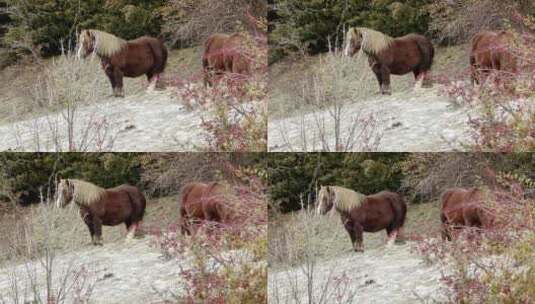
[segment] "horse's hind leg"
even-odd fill
[[[126,238],[127,240],[132,239],[136,236],[137,229],[139,224],[137,223],[133,223],[129,221],[127,222],[125,222],[125,223],[127,230],[127,234]]]
[[[344,223],[346,230],[350,236],[352,242],[353,248],[355,252],[362,252],[364,251],[363,246],[363,228],[358,222],[354,222],[349,220]]]
[[[149,92],[153,92],[156,88],[160,78],[160,75],[158,74],[147,73],[146,75],[148,80],[149,84],[147,91]]]

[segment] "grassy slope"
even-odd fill
[[[269,70],[270,76],[270,92],[272,97],[270,103],[270,117],[280,118],[291,116],[302,111],[307,111],[312,110],[306,105],[300,104],[295,99],[295,95],[298,91],[301,85],[307,80],[307,76],[319,65],[321,58],[324,54],[310,57],[304,57],[296,56],[284,59],[270,66]],[[443,47],[436,48],[435,56],[432,73],[436,76],[445,75],[450,76],[463,74],[468,67],[468,45],[459,45],[461,46]],[[392,86],[393,92],[411,89],[414,83],[413,73],[402,76],[392,76]],[[378,86],[374,76],[370,75],[367,79],[369,87],[373,88],[369,97],[377,96]],[[372,73],[370,69],[366,66],[366,73]]]
[[[0,71],[0,79],[5,80],[0,83],[0,124],[21,120],[35,114],[44,113],[51,110],[41,105],[35,99],[35,89],[46,77],[46,70],[56,58],[50,58],[45,60],[40,64],[27,61],[6,68]],[[190,48],[177,50],[170,50],[166,72],[166,78],[173,78],[178,77],[182,79],[189,78],[200,73],[201,69],[201,47]],[[142,92],[146,88],[147,82],[145,77],[135,78],[125,78],[125,91],[130,94]],[[111,92],[111,88],[106,80],[105,86],[97,88],[102,92],[101,96],[105,99]],[[94,67],[91,71],[98,73],[104,78],[106,78],[97,61],[94,61]]]
[[[410,239],[421,237],[438,237],[440,231],[439,202],[431,202],[427,203],[414,205],[409,205],[407,216],[403,230],[403,237]],[[315,239],[329,241],[330,246],[322,253],[320,258],[327,260],[346,254],[352,251],[350,240],[348,235],[343,227],[337,214],[324,216],[325,223],[321,225],[322,229],[316,231]],[[289,232],[287,227],[292,225],[293,221],[299,220],[294,212],[274,218],[270,218],[268,243],[270,250],[268,256],[269,266],[275,269],[286,268],[285,262],[276,256],[277,252],[271,250],[280,246],[279,240],[286,237]],[[364,233],[364,242],[365,250],[381,247],[385,245],[386,239],[386,232],[383,230],[376,233]]]

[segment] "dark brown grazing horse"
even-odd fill
[[[410,34],[402,37],[394,38],[388,36],[380,32],[367,28],[359,27],[349,29],[346,35],[346,39],[344,53],[347,56],[354,56],[360,49],[367,55],[369,63],[379,83],[381,94],[391,94],[390,81],[390,74],[403,75],[412,72],[417,82],[421,81],[422,86],[429,87],[431,84],[427,74],[430,72],[434,56],[434,47],[429,39],[419,34]]]
[[[515,56],[510,52],[514,42],[514,36],[512,33],[505,31],[496,32],[488,31],[484,31],[475,35],[472,40],[472,46],[470,55],[471,77],[473,84],[479,84],[485,81],[489,74],[493,71],[499,71],[513,75],[517,72],[517,65]]]
[[[160,79],[160,75],[164,72],[167,61],[168,52],[163,42],[155,38],[145,36],[129,41],[124,40],[108,33],[96,30],[83,30],[79,37],[79,42],[78,57],[85,57],[94,52],[100,57],[102,67],[111,82],[113,93],[115,97],[124,97],[123,82],[123,77],[138,77],[145,74],[149,82],[149,90],[155,89]]]
[[[212,182],[207,184],[194,182],[184,185],[181,190],[180,209],[180,213],[181,217],[180,222],[181,230],[183,234],[192,234],[193,230],[193,225],[201,223],[203,221],[211,221],[221,223],[227,223],[230,215],[227,199],[228,190],[223,184],[216,182]]]
[[[128,231],[127,238],[134,237],[143,217],[146,205],[146,199],[136,186],[124,185],[109,189],[104,189],[88,182],[75,179],[61,179],[58,184],[57,193],[57,199],[56,203],[57,207],[64,207],[72,201],[80,208],[80,214],[88,228],[94,245],[102,245],[102,225],[110,226],[114,226],[124,223]]]
[[[353,247],[356,252],[363,252],[363,232],[377,232],[381,230],[386,229],[390,244],[397,240],[398,234],[404,223],[406,214],[406,205],[399,194],[387,191],[382,191],[378,193],[367,196],[346,188],[335,186],[321,186],[319,194],[319,203],[317,209],[317,214],[325,214],[334,207],[336,211],[340,214],[342,222],[351,239]]]
[[[245,75],[250,75],[250,61],[247,54],[246,40],[245,36],[236,33],[231,35],[223,34],[213,34],[207,39],[202,57],[202,61],[204,77],[204,86],[213,85],[214,77],[223,75],[225,73],[229,73]]]
[[[464,227],[475,227],[483,229],[487,229],[492,227],[494,218],[492,214],[485,208],[485,196],[483,192],[476,188],[471,188],[467,189],[461,188],[451,188],[444,192],[441,198],[442,203],[440,216],[442,224],[442,239],[452,240],[451,231],[461,229]]]

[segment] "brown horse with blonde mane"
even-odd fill
[[[391,94],[390,79],[390,74],[399,75],[403,75],[412,72],[417,82],[421,82],[422,86],[431,86],[428,74],[430,72],[434,56],[434,47],[429,39],[419,34],[409,34],[402,37],[394,38],[382,33],[368,28],[360,27],[355,27],[348,30],[346,35],[344,53],[347,56],[352,56],[361,50],[368,58],[369,65],[376,76],[379,83],[381,94]]]
[[[220,76],[226,73],[231,73],[239,75],[250,75],[250,61],[247,49],[246,38],[244,35],[237,33],[230,35],[217,33],[212,35],[206,40],[204,50],[202,57],[202,61],[204,76],[204,82],[205,86],[212,85],[216,76]]]
[[[230,213],[227,199],[228,191],[227,187],[218,182],[204,183],[195,182],[184,185],[181,190],[180,209],[180,213],[181,217],[180,222],[181,230],[183,234],[192,234],[194,225],[202,223],[204,221],[210,221],[220,223],[228,223]]]
[[[134,40],[127,41],[105,32],[90,29],[82,31],[79,37],[79,41],[78,58],[86,58],[89,54],[94,53],[101,59],[101,65],[109,79],[112,87],[114,97],[124,97],[123,82],[123,77],[138,77],[145,74],[149,82],[149,90],[155,89],[165,68],[167,62],[168,52],[163,42],[155,38],[146,36],[141,37]]]
[[[319,203],[317,207],[317,214],[322,215],[334,208],[340,215],[343,224],[350,237],[353,247],[356,252],[363,252],[363,232],[377,232],[386,228],[387,235],[389,239],[388,244],[395,242],[404,223],[406,214],[406,205],[399,194],[388,191],[384,191],[371,195],[364,195],[349,189],[337,186],[321,186],[318,197]]]
[[[143,194],[136,187],[129,185],[121,185],[117,187],[109,189],[104,189],[93,184],[85,181],[74,179],[61,179],[58,184],[57,193],[56,206],[62,208],[73,202],[79,207],[81,216],[88,228],[94,245],[102,245],[102,225],[110,226],[114,226],[125,223],[128,233],[127,238],[134,237],[143,218],[146,205],[146,200]]]
[[[517,64],[515,56],[510,52],[514,42],[514,35],[506,31],[495,32],[491,31],[485,31],[477,34],[473,37],[470,58],[471,74],[472,84],[479,84],[484,82],[491,72],[495,72],[499,71],[504,76],[515,76],[517,69]]]
[[[442,224],[442,239],[452,240],[451,231],[458,230],[468,227],[473,227],[483,229],[492,228],[494,217],[486,208],[485,195],[480,189],[474,188],[465,189],[463,188],[451,188],[443,193],[441,199],[442,204],[440,217]]]

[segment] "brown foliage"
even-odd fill
[[[469,0],[465,1],[451,0],[447,1],[441,0],[435,0],[429,6],[429,10],[432,20],[430,23],[430,31],[433,32],[441,43],[461,43],[469,41],[476,33],[485,30],[499,30],[507,28],[509,26],[519,29],[523,28],[522,22],[517,17],[517,13],[529,14],[535,12],[535,6],[533,2],[529,0],[505,0],[501,1],[489,0]]]
[[[171,38],[174,43],[198,43],[203,41],[209,36],[214,33],[230,33],[239,31],[244,28],[256,35],[260,33],[265,33],[267,26],[266,18],[267,14],[267,3],[263,0],[231,0],[223,1],[201,0],[170,0],[163,10],[164,21],[163,32]]]

